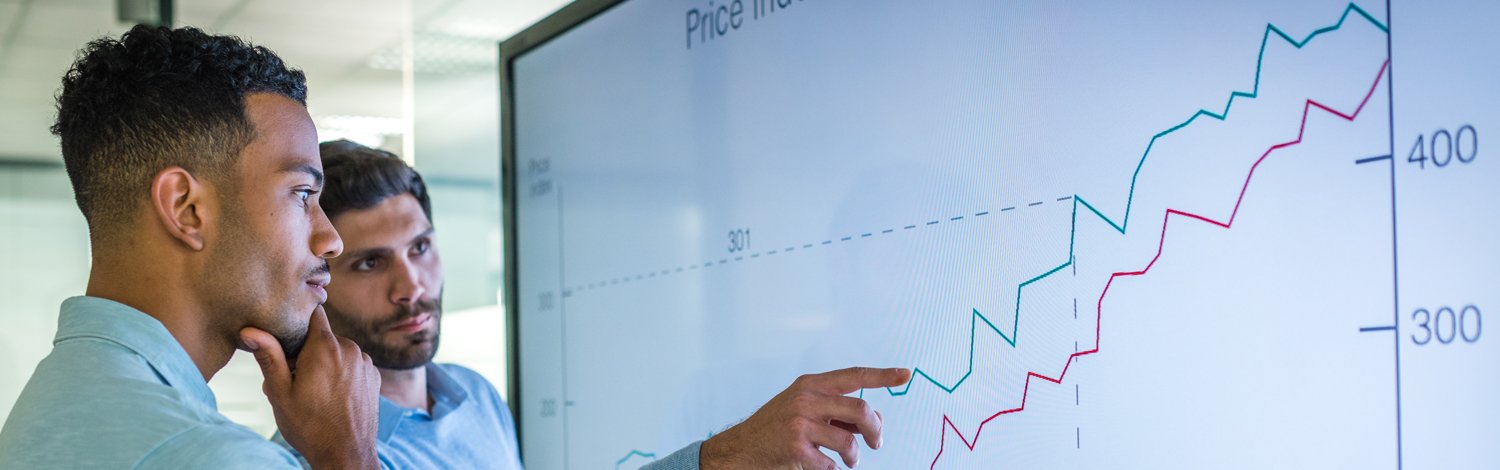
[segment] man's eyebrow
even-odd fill
[[[360,250],[350,253],[345,253],[339,256],[340,259],[345,259],[358,260],[370,257],[374,255],[381,255],[385,256],[390,254],[393,251],[384,247],[374,247]]]
[[[378,255],[383,256],[389,256],[395,251],[386,247],[372,247],[351,252],[346,252],[340,255],[338,259],[345,259],[358,260]],[[413,242],[426,238],[431,238],[435,231],[434,227],[428,227],[425,231],[412,238]]]
[[[430,226],[424,231],[412,238],[413,242],[424,239],[428,239],[432,238],[435,232],[435,228]]]
[[[324,183],[324,175],[322,171],[311,165],[303,163],[296,163],[283,167],[280,172],[304,173],[310,175],[315,181],[315,186],[322,187]]]

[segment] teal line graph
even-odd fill
[[[636,449],[631,449],[631,450],[615,462],[615,469],[620,470],[622,465],[623,465],[633,457],[639,457],[654,460],[658,459],[656,452],[649,452]],[[717,434],[713,431],[709,431],[704,439],[705,441],[712,438]]]
[[[618,470],[629,460],[634,457],[640,457],[655,460],[658,456],[652,452],[646,452],[633,449],[615,462],[615,469]]]
[[[920,377],[947,393],[951,394],[973,374],[973,362],[978,323],[981,321],[1002,338],[1010,347],[1015,348],[1019,331],[1019,321],[1024,288],[1058,273],[1074,264],[1079,205],[1083,206],[1121,235],[1126,234],[1138,177],[1156,142],[1160,139],[1188,126],[1201,117],[1205,116],[1224,122],[1237,98],[1255,99],[1258,95],[1265,52],[1273,33],[1299,50],[1318,36],[1341,29],[1353,13],[1385,34],[1389,35],[1389,26],[1371,16],[1366,10],[1351,2],[1343,11],[1336,23],[1315,30],[1299,41],[1295,39],[1273,24],[1267,23],[1258,54],[1254,82],[1250,92],[1236,91],[1232,92],[1222,112],[1217,113],[1201,108],[1184,121],[1153,135],[1149,141],[1131,177],[1124,214],[1118,223],[1104,214],[1080,195],[1074,194],[1067,261],[1041,274],[1023,281],[1016,289],[1016,300],[1011,332],[1008,336],[976,308],[972,311],[968,370],[951,385],[947,385],[933,377],[919,367],[913,369],[914,377]],[[888,387],[887,392],[892,396],[902,396],[908,393],[916,380],[914,379],[899,390]],[[862,389],[858,396],[863,397],[864,393]]]
[[[1297,41],[1273,24],[1267,24],[1258,55],[1254,81],[1251,92],[1233,91],[1222,112],[1216,113],[1201,108],[1186,120],[1152,136],[1132,176],[1124,215],[1120,223],[1115,222],[1086,201],[1075,199],[1121,234],[1126,234],[1137,179],[1155,143],[1159,139],[1186,127],[1201,117],[1206,116],[1223,122],[1227,118],[1236,98],[1243,97],[1251,100],[1258,96],[1265,51],[1273,33],[1299,50],[1319,35],[1341,29],[1351,13],[1355,13],[1384,33],[1389,34],[1389,28],[1356,4],[1350,3],[1335,24],[1315,30],[1302,40]]]

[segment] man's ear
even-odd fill
[[[183,167],[173,166],[164,169],[157,173],[152,180],[150,188],[150,199],[152,212],[161,227],[173,238],[195,251],[201,251],[205,245],[204,236],[207,194],[207,188]]]

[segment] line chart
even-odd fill
[[[1274,36],[1296,49],[1302,49],[1319,37],[1343,29],[1352,17],[1388,35],[1389,27],[1352,1],[1345,6],[1334,23],[1313,30],[1298,40],[1274,23],[1266,23],[1258,50],[1254,77],[1249,91],[1232,91],[1220,112],[1201,108],[1184,120],[1152,135],[1147,142],[1130,177],[1124,211],[1117,222],[1080,194],[1055,198],[1059,202],[1071,202],[1068,253],[1065,261],[1017,284],[1012,322],[1009,334],[977,308],[971,309],[968,357],[966,371],[949,385],[920,367],[913,367],[913,380],[902,387],[885,389],[890,397],[907,396],[919,379],[951,395],[973,376],[976,342],[981,323],[1012,348],[1016,348],[1020,329],[1019,323],[1025,288],[1042,281],[1074,265],[1080,205],[1115,232],[1124,235],[1128,233],[1139,177],[1159,141],[1189,127],[1203,118],[1226,122],[1237,100],[1259,98],[1266,54]],[[1164,213],[1162,231],[1156,255],[1145,267],[1137,271],[1112,273],[1099,297],[1096,312],[1095,347],[1070,354],[1056,378],[1033,370],[1026,373],[1019,406],[998,411],[983,419],[970,437],[961,431],[948,415],[943,415],[938,449],[929,466],[934,469],[946,450],[947,435],[950,429],[968,451],[974,450],[986,425],[1002,416],[1024,411],[1032,377],[1060,385],[1076,358],[1099,352],[1099,322],[1102,318],[1102,304],[1115,278],[1144,275],[1154,266],[1164,250],[1167,225],[1173,216],[1183,217],[1227,229],[1231,228],[1257,168],[1274,152],[1300,143],[1308,115],[1314,108],[1352,122],[1365,107],[1387,71],[1390,62],[1387,58],[1361,101],[1352,112],[1344,113],[1310,98],[1305,100],[1297,139],[1270,146],[1254,163],[1244,181],[1229,217],[1223,221],[1185,211],[1169,208]],[[581,286],[574,290],[583,290],[689,271],[700,266],[690,266],[648,272],[611,281]],[[632,450],[616,461],[616,469],[635,457],[655,459],[654,453]],[[721,260],[716,264],[760,258],[761,252],[736,258]],[[837,240],[848,241],[868,237],[871,233],[857,234]],[[902,230],[897,227],[890,230],[872,230],[873,233],[888,234]],[[998,212],[1009,212],[1017,207],[1012,205]],[[716,266],[714,261],[703,263],[701,267]],[[923,225],[919,223],[904,227],[908,230]],[[988,211],[972,214],[978,216],[989,215]],[[783,251],[790,252],[796,249],[795,244]],[[862,399],[866,394],[862,389],[858,394]],[[821,246],[814,242],[803,247]],[[772,250],[768,256],[783,250]],[[1036,207],[1039,202],[1025,207]]]
[[[615,461],[615,469],[618,470],[625,464],[633,458],[640,458],[654,460],[658,459],[656,453],[633,449]]]
[[[1253,99],[1259,96],[1265,51],[1273,34],[1300,50],[1318,36],[1341,29],[1352,14],[1364,20],[1384,33],[1389,33],[1389,28],[1356,4],[1350,2],[1334,24],[1317,29],[1298,41],[1273,24],[1267,24],[1258,54],[1254,84],[1249,92],[1239,91],[1232,92],[1222,112],[1216,113],[1203,109],[1197,111],[1184,121],[1153,135],[1150,139],[1131,177],[1124,216],[1118,224],[1101,212],[1080,195],[1074,194],[1067,260],[1045,272],[1021,282],[1016,289],[1016,298],[1011,333],[1008,335],[977,309],[973,309],[969,354],[969,369],[951,385],[945,384],[918,367],[913,369],[914,375],[948,393],[957,389],[973,373],[974,332],[978,322],[982,321],[1011,347],[1015,348],[1019,331],[1019,322],[1024,288],[1041,281],[1073,265],[1074,261],[1079,205],[1084,207],[1120,234],[1126,234],[1138,178],[1157,141],[1190,125],[1199,118],[1204,116],[1221,121],[1226,120],[1234,103],[1237,98]],[[914,381],[900,390],[887,389],[892,396],[907,395]]]
[[[985,425],[1001,416],[1024,411],[1032,377],[1060,385],[1075,358],[1098,353],[1102,320],[1102,305],[1115,279],[1123,277],[1143,276],[1148,273],[1161,257],[1164,250],[1168,225],[1174,215],[1209,224],[1225,229],[1231,229],[1256,170],[1275,151],[1301,143],[1309,114],[1315,108],[1346,121],[1354,121],[1365,107],[1385,75],[1390,63],[1388,58],[1382,65],[1376,78],[1359,104],[1352,112],[1345,113],[1311,99],[1305,100],[1301,121],[1296,139],[1271,146],[1255,161],[1246,177],[1229,217],[1222,222],[1206,216],[1170,208],[1165,211],[1157,251],[1154,257],[1141,270],[1116,272],[1111,275],[1096,305],[1095,344],[1093,348],[1077,352],[1069,355],[1062,370],[1055,378],[1033,371],[1027,371],[1020,406],[999,411],[982,420],[971,437],[966,437],[945,413],[943,419],[939,449],[929,468],[935,468],[945,449],[947,432],[950,428],[968,450],[973,450]]]
[[[879,410],[883,444],[872,450],[855,434],[860,468],[1490,468],[1500,461],[1500,376],[1485,373],[1500,361],[1493,329],[1500,261],[1500,186],[1493,131],[1500,123],[1500,35],[1492,27],[1500,5],[1450,0],[991,2],[810,2],[735,26],[734,2],[619,0],[568,8],[501,53],[502,254],[458,259],[474,268],[500,266],[512,391],[521,456],[527,467],[649,469],[675,465],[706,432],[757,426],[799,376],[854,367],[904,367],[913,378],[831,398]],[[825,446],[783,429],[765,443],[795,445],[783,465],[838,466],[847,435]],[[702,23],[744,30],[683,49],[683,12],[721,14]],[[776,416],[794,425],[838,426],[806,408]],[[459,277],[477,286],[493,278]]]

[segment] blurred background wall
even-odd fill
[[[485,375],[502,394],[506,393],[505,323],[499,296],[502,274],[499,179],[498,42],[563,6],[567,0],[175,0],[172,11],[173,26],[194,26],[213,33],[237,35],[275,51],[291,65],[306,71],[309,84],[308,107],[323,140],[344,138],[396,152],[422,172],[431,188],[437,239],[446,268],[445,315],[439,361],[465,365]],[[117,36],[132,25],[117,18],[117,0],[0,0],[0,300],[0,420],[4,419],[37,363],[50,351],[61,300],[83,293],[89,270],[88,236],[83,219],[75,206],[55,138],[47,130],[56,115],[53,100],[63,74],[85,42],[101,36]],[[261,378],[253,359],[241,353],[211,381],[222,413],[266,435],[275,430],[270,410],[259,390]]]

